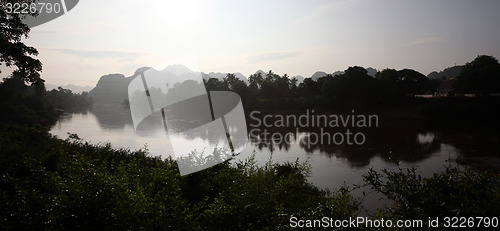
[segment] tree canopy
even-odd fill
[[[30,31],[30,27],[21,21],[28,15],[36,16],[36,13],[8,13],[5,5],[8,3],[14,3],[20,1],[10,0],[2,0],[0,10],[0,65],[6,65],[8,68],[13,66],[17,67],[12,76],[16,76],[22,79],[26,83],[30,84],[43,85],[44,80],[40,78],[40,73],[42,70],[42,63],[37,59],[32,57],[38,55],[37,49],[26,45],[22,42],[22,37],[27,38]],[[30,0],[21,2],[31,3],[36,1]]]
[[[500,65],[497,59],[491,56],[482,55],[479,56],[471,62],[467,63],[462,69],[460,74],[457,78],[455,85],[456,89],[464,93],[472,93],[480,95],[488,95],[492,93],[500,93]]]

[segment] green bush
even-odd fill
[[[290,216],[302,219],[318,219],[325,217],[344,219],[358,215],[360,200],[353,197],[346,186],[331,192],[318,189],[307,181],[310,170],[309,164],[296,162],[280,164],[269,162],[263,166],[258,165],[253,158],[234,163],[226,162],[186,176],[180,176],[176,160],[149,157],[146,150],[133,151],[122,149],[113,149],[110,144],[93,145],[83,141],[73,134],[67,141],[50,136],[46,127],[0,124],[0,198],[0,230],[31,229],[89,229],[206,230],[288,230]],[[432,178],[420,178],[415,168],[377,171],[371,170],[364,176],[367,185],[394,201],[393,205],[374,214],[373,218],[398,219],[421,219],[425,221],[429,218],[449,216],[462,217],[493,216],[500,208],[499,177],[497,173],[484,172],[448,167],[444,172],[436,173]]]
[[[313,217],[321,215],[341,218],[353,215],[357,210],[357,203],[348,192],[329,194],[307,183],[308,165],[296,162],[281,164],[269,163],[261,168],[252,159],[234,164],[226,162],[205,170],[181,177],[178,171],[176,162],[171,159],[162,160],[148,156],[145,150],[133,151],[112,148],[110,144],[92,145],[81,140],[75,135],[64,141],[52,137],[44,127],[26,127],[4,124],[0,128],[0,208],[1,230],[27,229],[115,229],[180,230],[274,230],[286,227],[290,215],[301,217]]]
[[[457,167],[448,166],[444,172],[435,173],[431,178],[423,178],[416,173],[417,168],[401,168],[397,171],[390,171],[385,169],[380,172],[371,169],[364,177],[365,182],[375,191],[381,193],[394,202],[393,204],[377,215],[391,219],[420,219],[427,222],[429,218],[460,217],[489,217],[497,215],[500,208],[500,178],[498,173],[485,171],[481,172],[466,168],[461,170]]]

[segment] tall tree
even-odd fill
[[[264,80],[261,73],[260,72],[255,74],[250,75],[249,80],[249,87],[253,89],[259,89],[261,87],[262,83]]]
[[[378,89],[382,95],[386,98],[391,99],[397,99],[405,96],[408,94],[405,88],[404,88],[398,71],[394,69],[391,69],[387,68],[377,73],[376,78],[379,81],[380,85],[380,89]]]
[[[289,82],[290,86],[291,87],[289,87],[292,94],[295,95],[297,93],[298,85],[298,79],[296,77],[292,77],[294,78],[291,78]]]
[[[424,94],[431,89],[430,84],[430,83],[428,78],[424,75],[417,71],[410,69],[405,69],[398,71],[398,81],[400,81],[407,95],[412,96],[416,95],[417,94]]]
[[[414,70],[410,69],[405,69],[397,71],[393,69],[385,69],[377,74],[376,79],[382,82],[382,91],[387,91],[383,93],[387,96],[395,97],[406,96],[413,96],[417,94],[423,94],[432,89],[429,79],[424,75]]]
[[[479,56],[471,62],[467,63],[462,69],[460,74],[457,78],[455,83],[455,87],[460,91],[466,93],[474,93],[480,95],[488,95],[492,93],[496,93],[500,92],[500,65],[497,59],[491,56],[482,55]]]
[[[311,78],[305,78],[302,83],[299,84],[299,92],[301,96],[308,97],[315,97],[320,95],[321,91],[321,86],[318,84],[319,83]]]
[[[375,89],[374,79],[367,74],[367,70],[365,68],[357,66],[353,67],[349,67],[345,72],[345,73],[334,78],[334,80],[337,82],[331,86],[333,91],[335,95],[341,98],[345,98],[356,99],[356,100],[369,98],[373,96]]]
[[[23,37],[27,39],[30,29],[22,20],[29,15],[36,16],[37,13],[32,13],[28,11],[27,13],[19,12],[15,12],[7,8],[7,4],[20,3],[34,3],[34,0],[26,0],[22,1],[16,0],[2,0],[0,3],[0,65],[5,65],[9,67],[15,66],[16,68],[11,76],[21,78],[21,80],[28,84],[43,85],[44,80],[40,78],[40,73],[42,70],[42,63],[37,59],[32,57],[38,55],[37,49],[26,45],[21,41]]]

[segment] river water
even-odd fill
[[[339,145],[332,142],[303,143],[303,138],[320,130],[306,130],[289,127],[268,131],[276,137],[287,137],[287,139],[262,139],[258,142],[254,140],[247,147],[245,153],[237,157],[234,161],[244,159],[253,153],[258,164],[264,164],[271,159],[275,162],[281,162],[307,161],[313,169],[309,181],[318,187],[334,189],[344,185],[362,184],[362,175],[368,172],[371,167],[376,170],[385,169],[398,169],[394,161],[399,161],[401,167],[416,166],[423,177],[429,177],[436,172],[444,170],[445,166],[465,164],[480,168],[498,168],[500,164],[500,155],[498,149],[500,141],[500,136],[497,131],[489,131],[487,127],[459,128],[442,127],[438,126],[431,127],[419,122],[410,123],[402,121],[394,122],[381,120],[377,127],[372,127],[362,130],[364,138],[362,145]],[[69,133],[75,133],[81,138],[92,143],[111,143],[114,148],[127,148],[134,150],[147,147],[151,156],[165,157],[169,155],[165,148],[166,132],[148,133],[135,132],[129,109],[123,105],[115,104],[108,105],[95,105],[89,112],[72,113],[64,114],[50,132],[63,139],[67,138]],[[377,199],[381,195],[371,194],[363,202],[364,207],[369,211],[382,207],[387,201]],[[178,139],[174,142],[179,142],[187,147],[193,146],[198,141]],[[364,189],[353,192],[354,195],[361,196]]]

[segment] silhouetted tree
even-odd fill
[[[229,89],[226,83],[221,81],[216,78],[209,78],[208,80],[204,80],[205,86],[207,90],[229,90]]]
[[[56,88],[58,89],[53,89],[47,92],[46,95],[47,102],[53,106],[60,109],[69,110],[85,109],[92,105],[92,101],[89,96],[88,92],[85,91],[81,93],[74,93],[69,89],[65,89],[61,87]]]
[[[332,77],[334,83],[330,84],[331,88],[329,90],[334,92],[334,95],[340,98],[348,98],[358,100],[365,99],[371,97],[375,94],[376,89],[375,84],[375,79],[368,75],[365,68],[357,66],[349,67],[345,72],[345,73],[334,78]]]
[[[237,78],[234,74],[230,73],[229,72],[223,80],[231,90],[234,90],[234,87],[238,84],[238,80],[239,81],[243,82]]]
[[[300,84],[299,85],[299,92],[301,96],[306,97],[312,97],[319,96],[321,86],[315,81],[310,78],[305,78],[303,82]]]
[[[40,61],[32,57],[38,55],[38,51],[34,47],[26,46],[22,41],[22,37],[27,38],[30,31],[30,28],[26,24],[22,22],[22,19],[29,15],[36,16],[36,13],[23,13],[23,10],[19,13],[7,13],[5,5],[7,3],[19,3],[19,1],[11,0],[2,0],[0,10],[0,65],[4,64],[8,67],[14,66],[18,68],[13,72],[13,76],[20,78],[24,82],[30,84],[43,85],[44,80],[40,78],[40,73],[42,70],[42,65]],[[22,1],[28,4],[36,1]]]
[[[298,93],[298,79],[296,77],[292,77],[294,78],[291,78],[289,84],[290,82],[290,94],[295,97]]]
[[[228,73],[226,77],[223,80],[223,82],[225,82],[229,88],[231,90],[239,94],[241,98],[243,98],[247,99],[249,96],[249,91],[248,87],[245,82],[239,79],[233,74]]]
[[[290,79],[288,75],[286,74],[285,74],[281,76],[277,75],[275,76],[275,80],[274,84],[276,89],[276,94],[280,97],[289,97],[290,95]]]
[[[416,71],[411,69],[405,69],[398,71],[398,81],[401,82],[406,94],[410,96],[418,94],[424,94],[428,91],[430,90],[430,86],[429,79],[424,75],[419,72]]]
[[[428,78],[422,74],[414,70],[410,69],[405,69],[398,71],[391,69],[386,69],[376,74],[376,79],[380,81],[381,85],[379,89],[382,95],[386,97],[395,98],[406,96],[410,96],[418,94],[424,94],[431,90],[431,84]]]
[[[261,73],[260,72],[249,76],[249,87],[253,89],[260,89],[261,86],[264,80],[264,79]]]
[[[318,84],[322,85],[321,86],[321,92],[323,97],[325,97],[325,99],[332,100],[335,96],[336,92],[336,85],[338,81],[336,81],[334,77],[332,75],[328,74],[328,75],[324,77],[320,77],[318,80]]]
[[[261,96],[267,98],[277,98],[278,96],[277,92],[276,91],[275,81],[279,76],[270,70],[266,75],[266,76],[263,81],[261,87]]]
[[[500,92],[500,65],[497,59],[491,56],[483,55],[479,56],[471,62],[467,63],[462,69],[460,74],[457,78],[455,82],[455,88],[459,91],[465,93],[472,93],[480,95],[488,95],[492,93]]]
[[[406,93],[402,87],[400,83],[398,71],[394,69],[385,69],[377,73],[376,78],[380,83],[380,87],[379,90],[385,99],[393,99],[402,97],[406,95]]]

